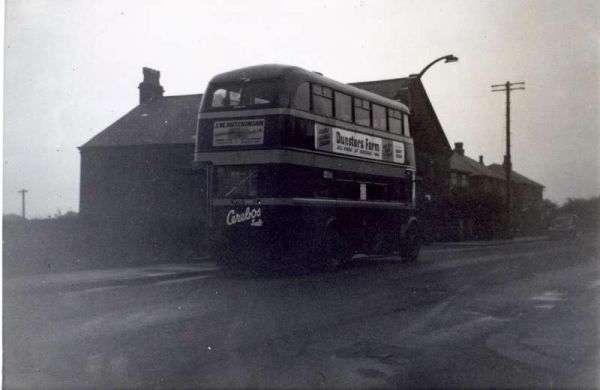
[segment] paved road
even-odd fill
[[[355,262],[338,272],[307,275],[252,276],[245,274],[226,274],[211,263],[144,267],[121,270],[92,271],[11,278],[4,281],[4,379],[6,388],[151,387],[155,388],[200,387],[257,388],[292,387],[299,388],[434,387],[487,388],[542,387],[599,387],[600,348],[599,327],[600,267],[597,240],[585,239],[574,241],[522,243],[487,247],[455,248],[436,247],[427,249],[415,265],[380,259]]]

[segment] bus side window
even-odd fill
[[[350,122],[352,121],[352,105],[350,96],[336,91],[334,95],[335,97],[335,117],[338,119]]]
[[[403,125],[402,120],[402,114],[401,112],[397,110],[389,109],[388,112],[389,117],[388,120],[390,132],[397,134],[401,134],[403,133],[402,128]]]
[[[310,88],[308,82],[304,82],[298,86],[293,99],[293,107],[300,110],[306,111],[310,111]]]
[[[403,113],[402,115],[403,119],[403,132],[405,136],[410,137],[409,121],[409,117],[408,115]]]
[[[358,98],[354,98],[354,117],[355,123],[361,125],[371,127],[370,118],[370,105],[368,101]]]
[[[382,106],[376,104],[372,104],[373,122],[373,126],[375,129],[382,130],[387,130],[387,123],[386,108]]]
[[[333,100],[332,89],[314,84],[312,86],[312,108],[315,113],[325,116],[331,117],[333,108]]]
[[[388,184],[382,183],[368,183],[368,199],[371,200],[388,201],[389,199],[388,188]]]

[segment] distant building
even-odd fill
[[[456,142],[450,161],[450,187],[452,196],[449,206],[453,228],[449,230],[446,238],[463,240],[470,239],[490,238],[500,233],[501,223],[506,213],[506,174],[503,166],[498,164],[485,165],[481,155],[478,162],[465,155],[464,147],[462,142]],[[517,230],[517,234],[531,234],[540,228],[543,186],[513,170],[511,174],[512,216],[513,220],[512,224]]]
[[[191,231],[202,217],[204,212],[203,196],[204,180],[200,172],[192,172],[191,167],[193,157],[196,120],[202,95],[163,96],[163,88],[159,82],[160,72],[151,69],[143,68],[144,80],[139,85],[140,104],[80,147],[81,161],[80,214],[82,218],[99,223],[106,223],[127,231],[138,231],[147,235],[152,232],[162,235],[186,229]]]
[[[465,155],[464,144],[461,142],[457,142],[450,159],[450,186],[451,190],[455,191],[459,189],[464,189],[472,192],[489,193],[494,193],[504,195],[506,187],[504,186],[505,178],[503,174],[491,169],[484,164],[483,156],[479,156],[479,162]]]
[[[510,176],[512,202],[512,211],[513,225],[519,234],[530,234],[541,231],[542,226],[542,207],[544,186],[521,174],[513,169]],[[497,174],[505,174],[505,169],[503,165],[497,164],[492,164],[487,167]]]

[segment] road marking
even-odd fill
[[[563,298],[561,293],[554,291],[548,291],[540,295],[534,296],[530,298],[530,300],[541,301],[565,301],[565,298]]]
[[[214,275],[201,275],[199,276],[194,276],[185,278],[175,279],[171,279],[154,283],[156,285],[163,285],[168,284],[181,283],[196,280],[214,277]]]
[[[555,307],[554,306],[554,305],[547,304],[545,305],[536,305],[535,308],[538,309],[549,310]]]

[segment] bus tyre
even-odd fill
[[[349,256],[346,243],[338,229],[331,228],[326,231],[324,241],[322,259],[322,264],[325,269],[329,271],[333,271],[339,268],[342,264]]]
[[[413,262],[417,260],[420,250],[422,243],[422,238],[418,228],[413,225],[408,228],[401,242],[400,249],[400,253],[401,257],[404,262]]]

